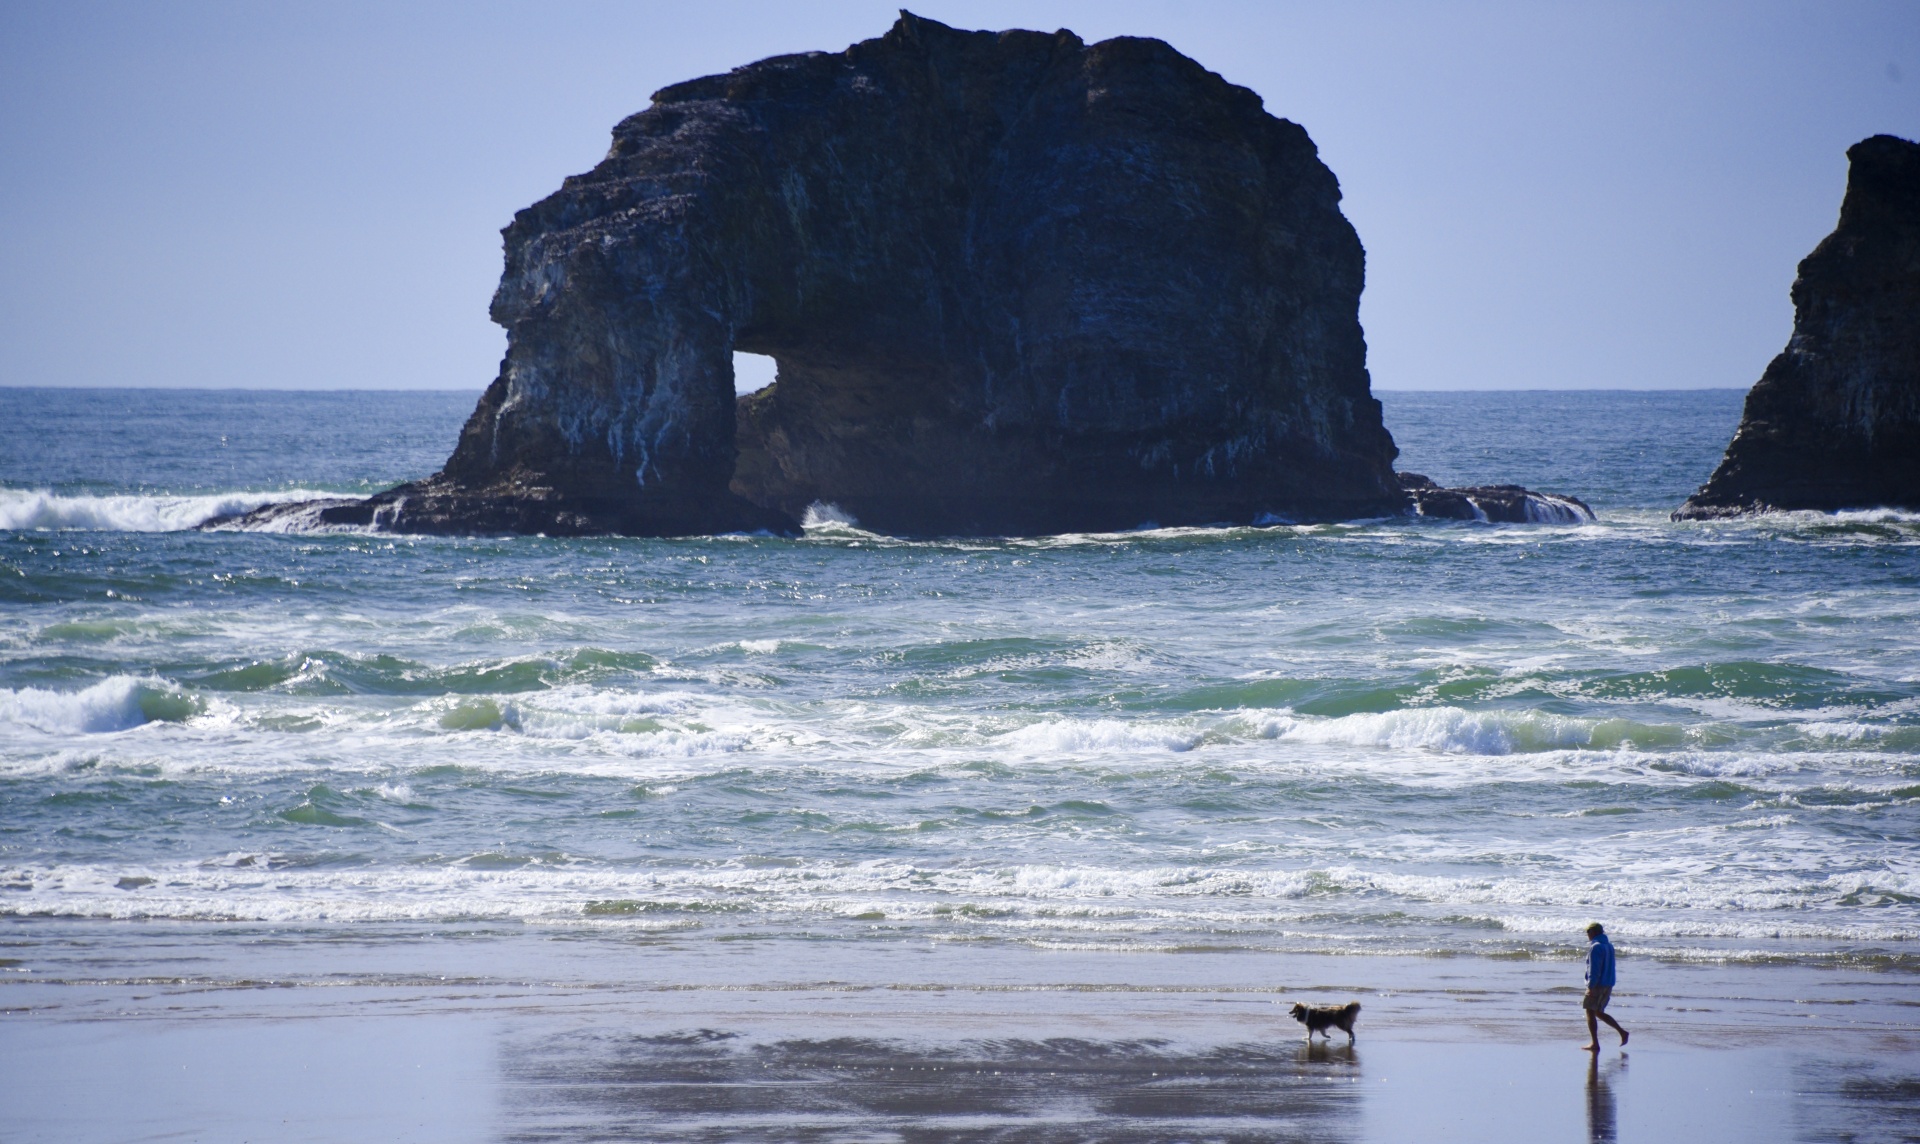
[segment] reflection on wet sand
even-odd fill
[[[1098,1139],[1136,1144],[1201,1138],[1228,1142],[1358,1141],[1359,1055],[1348,1046],[1243,1044],[1181,1050],[1161,1040],[978,1040],[935,1045],[863,1038],[755,1041],[736,1033],[702,1030],[667,1036],[567,1035],[515,1046],[507,1051],[507,1140],[803,1141],[872,1138],[918,1141],[1060,1141],[1085,1139],[1096,1124]]]
[[[1610,1081],[1626,1069],[1626,1059],[1624,1054],[1610,1063],[1605,1070],[1601,1069],[1599,1054],[1591,1054],[1587,1079],[1586,1106],[1589,1144],[1614,1144],[1617,1140],[1617,1125],[1618,1115],[1615,1095]]]

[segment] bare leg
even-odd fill
[[[1596,1012],[1590,1009],[1585,1011],[1589,1034],[1589,1044],[1585,1047],[1588,1051],[1595,1052],[1599,1051],[1600,1046],[1598,1042]]]
[[[1613,1018],[1604,1012],[1599,1012],[1598,1017],[1617,1032],[1620,1037],[1620,1044],[1625,1047],[1629,1038],[1629,1033]],[[1590,1014],[1589,1024],[1591,1037],[1597,1042],[1597,1027],[1593,1026],[1592,1015]]]

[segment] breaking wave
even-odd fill
[[[151,722],[182,722],[202,712],[201,702],[160,679],[113,676],[75,693],[28,687],[15,690],[0,690],[0,722],[54,734],[119,732]]]
[[[42,490],[0,489],[0,530],[163,532],[190,530],[216,518],[248,512],[265,505],[327,497],[334,494],[305,489],[264,492],[233,492],[205,495],[64,495]]]
[[[1525,710],[1470,710],[1447,706],[1325,717],[1299,715],[1287,709],[1242,712],[1180,720],[1061,719],[1038,722],[1000,735],[995,743],[1023,754],[1067,754],[1115,751],[1186,752],[1217,743],[1266,739],[1325,745],[1466,755],[1496,756],[1570,750],[1660,749],[1689,745],[1691,738],[1686,728],[1621,719],[1578,718]]]
[[[998,743],[1022,753],[1045,754],[1119,750],[1123,751],[1154,750],[1186,752],[1200,745],[1204,736],[1200,731],[1189,727],[1118,720],[1069,720],[1037,723],[1009,732]]]
[[[816,501],[808,506],[802,516],[801,523],[804,530],[812,537],[833,539],[853,537],[863,538],[878,535],[866,531],[852,513],[835,503]],[[888,538],[891,544],[894,538]]]
[[[1529,711],[1472,711],[1452,706],[1408,709],[1316,719],[1278,713],[1258,723],[1261,736],[1314,743],[1396,749],[1420,749],[1447,754],[1502,755],[1572,749],[1613,749],[1628,745],[1641,747],[1678,746],[1686,740],[1682,728],[1639,723],[1623,719],[1576,718]]]

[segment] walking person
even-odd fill
[[[1616,961],[1614,949],[1601,924],[1596,922],[1587,927],[1586,934],[1590,943],[1585,974],[1587,987],[1582,1003],[1589,1031],[1589,1042],[1585,1047],[1588,1052],[1598,1052],[1601,1047],[1598,1040],[1598,1022],[1603,1021],[1618,1033],[1622,1048],[1628,1043],[1630,1033],[1605,1011],[1616,980]]]

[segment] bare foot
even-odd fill
[[[1584,1051],[1593,1052],[1599,1052],[1601,1047],[1597,1042],[1581,1046]]]
[[[1623,1028],[1620,1032],[1620,1045],[1623,1049],[1627,1045],[1630,1035],[1628,1031]]]

